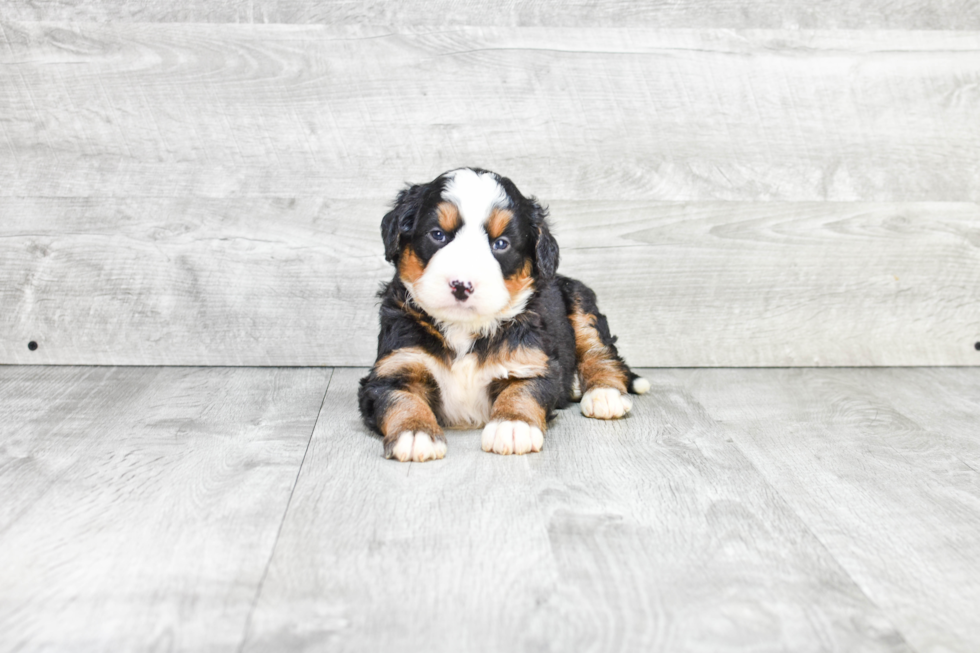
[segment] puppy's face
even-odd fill
[[[544,209],[532,199],[525,198],[509,180],[490,172],[465,168],[446,173],[427,184],[413,186],[400,194],[395,206],[381,223],[387,258],[397,266],[399,276],[417,304],[436,319],[447,323],[469,325],[478,328],[518,315],[534,291],[535,280],[553,276],[558,262],[558,248],[547,227]]]

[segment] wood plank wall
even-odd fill
[[[375,288],[392,273],[382,257],[378,226],[387,204],[405,181],[423,181],[460,164],[494,168],[549,205],[563,254],[562,271],[593,284],[628,359],[637,366],[980,365],[980,25],[980,5],[972,1],[848,3],[841,1],[575,3],[414,1],[401,3],[219,2],[15,2],[0,10],[0,364],[367,365],[373,360],[376,330]]]

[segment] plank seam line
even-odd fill
[[[320,418],[327,394],[331,385],[335,370],[331,369],[330,376],[327,381],[326,387],[302,458],[292,485],[273,544],[246,618],[242,638],[236,653],[242,653],[247,642],[252,620],[256,606],[264,588],[266,580],[289,510],[303,468]]]

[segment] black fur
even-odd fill
[[[417,218],[422,208],[426,193],[429,189],[429,185],[413,185],[399,192],[397,199],[392,210],[384,216],[381,227],[382,237],[385,247],[385,257],[387,261],[396,264],[403,244],[414,230]]]

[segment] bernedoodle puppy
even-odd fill
[[[594,292],[580,282],[557,274],[559,247],[548,226],[545,209],[531,197],[525,197],[509,179],[483,169],[463,168],[442,174],[429,183],[410,186],[399,193],[393,209],[383,217],[381,229],[386,259],[397,268],[393,280],[381,289],[380,328],[377,361],[359,388],[360,411],[367,426],[383,436],[384,456],[402,461],[422,461],[444,458],[447,446],[443,428],[481,428],[483,451],[506,455],[541,451],[548,420],[572,401],[579,400],[583,415],[601,419],[621,418],[632,408],[631,394],[647,393],[650,383],[632,372],[617,351],[605,317],[598,310]]]

